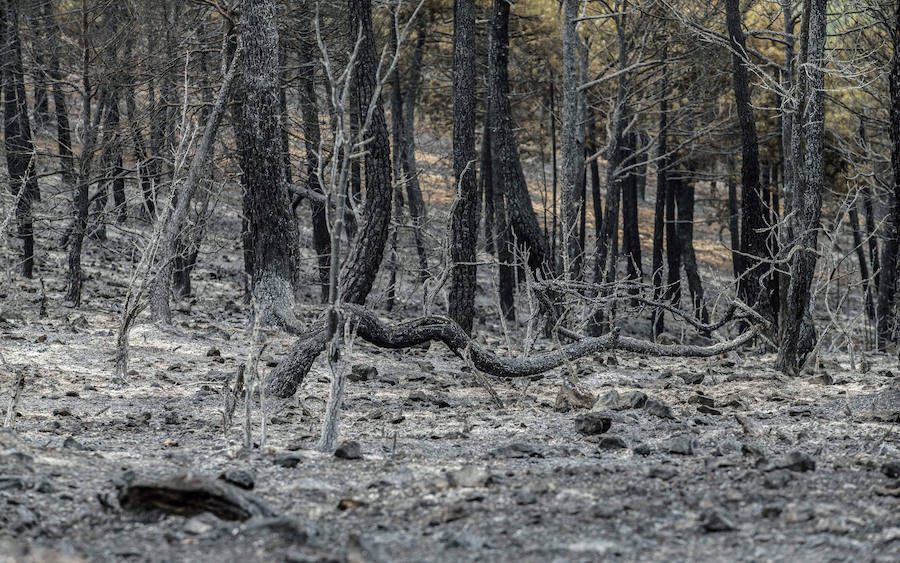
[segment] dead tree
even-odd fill
[[[579,74],[578,46],[581,41],[577,29],[577,22],[580,0],[564,0],[562,37],[563,69],[562,145],[563,161],[562,208],[563,274],[566,279],[581,279],[581,273],[576,267],[579,263],[583,250],[577,227],[578,218],[583,206],[579,188],[583,185],[585,140],[583,123],[584,115],[580,101],[581,95],[578,90]]]
[[[390,146],[384,111],[379,94],[381,89],[378,73],[378,59],[372,27],[371,0],[348,0],[351,37],[360,37],[356,64],[353,70],[358,110],[361,123],[360,132],[367,137],[365,163],[366,193],[363,214],[365,221],[355,238],[341,274],[341,294],[344,301],[350,303],[363,304],[370,292],[381,263],[390,223],[392,194]]]
[[[663,62],[659,109],[659,135],[658,139],[656,168],[657,174],[657,185],[654,212],[653,246],[652,251],[652,274],[653,296],[656,301],[661,301],[663,297],[663,248],[667,185],[667,157],[668,147],[667,143],[668,129],[668,80],[667,45],[663,44],[662,57]],[[652,313],[651,328],[654,341],[664,330],[664,314],[662,308],[655,308]]]
[[[742,178],[741,251],[744,255],[743,265],[745,269],[739,277],[739,292],[743,299],[765,317],[774,320],[775,314],[766,292],[768,273],[771,266],[772,257],[766,243],[768,222],[760,182],[758,137],[750,91],[747,51],[742,28],[739,0],[725,0],[726,21],[732,55],[734,92],[742,142]]]
[[[894,176],[893,199],[889,217],[888,233],[882,248],[881,270],[877,310],[878,323],[877,328],[878,343],[880,348],[893,340],[895,296],[897,283],[897,253],[900,248],[900,4],[898,4],[891,36],[893,48],[890,76],[890,131],[892,171]]]
[[[510,4],[505,0],[494,0],[491,14],[488,74],[489,110],[491,125],[492,186],[494,194],[496,243],[498,259],[501,263],[501,302],[506,316],[513,316],[512,293],[515,278],[512,271],[513,255],[511,245],[516,244],[528,252],[528,265],[540,279],[546,277],[554,272],[553,258],[550,253],[533,209],[520,159],[512,120],[509,90],[508,60],[509,56],[509,22]]]
[[[825,98],[824,70],[825,62],[827,0],[810,0],[809,32],[807,54],[809,63],[805,71],[809,94],[807,104],[805,129],[806,135],[805,183],[794,204],[796,217],[795,230],[798,240],[792,255],[785,322],[777,360],[777,368],[790,375],[799,375],[806,356],[811,350],[805,347],[813,341],[812,335],[803,333],[814,329],[805,317],[809,316],[813,297],[811,289],[817,258],[817,243],[824,185]]]
[[[453,141],[454,173],[457,195],[451,218],[450,245],[452,267],[449,296],[449,314],[467,334],[471,334],[473,322],[477,271],[475,266],[478,223],[478,189],[475,172],[475,114],[472,110],[476,103],[475,62],[475,9],[473,0],[457,0],[454,5],[453,111],[454,115]]]
[[[749,329],[735,339],[708,346],[663,345],[619,335],[617,330],[598,337],[585,337],[569,334],[577,340],[552,351],[525,358],[506,358],[497,355],[470,338],[463,329],[449,318],[438,316],[429,316],[390,325],[362,306],[344,305],[341,312],[344,320],[355,332],[357,337],[382,348],[401,349],[416,346],[433,341],[443,342],[456,356],[469,358],[476,369],[492,376],[504,378],[527,377],[542,373],[590,354],[613,349],[630,351],[644,355],[710,357],[741,347],[758,335],[757,328]],[[293,345],[288,354],[267,376],[266,393],[270,396],[285,398],[292,396],[328,342],[327,321],[319,321]]]
[[[315,87],[316,69],[318,65],[315,55],[315,46],[311,21],[311,17],[303,17],[305,26],[304,35],[300,40],[298,52],[301,66],[300,77],[300,95],[306,157],[306,189],[320,193],[325,193],[319,175],[319,167],[321,136],[318,113],[318,105]],[[331,242],[327,224],[325,203],[314,198],[307,198],[310,206],[313,231],[313,246],[317,256],[318,276],[321,289],[321,298],[324,303],[328,301]]]
[[[295,322],[293,308],[298,269],[298,240],[297,225],[291,214],[280,124],[278,117],[280,80],[278,19],[278,3],[274,0],[242,0],[241,11],[241,30],[243,49],[241,64],[243,80],[241,95],[240,129],[235,134],[242,136],[240,162],[247,190],[245,213],[248,219],[248,228],[253,257],[251,290],[258,304],[263,324],[291,328]]]
[[[7,165],[10,179],[9,190],[15,198],[15,213],[17,224],[17,237],[21,240],[20,263],[22,275],[27,278],[32,278],[34,261],[34,234],[32,210],[32,203],[38,191],[37,178],[35,168],[35,154],[28,114],[28,106],[24,81],[17,8],[19,3],[14,0],[3,0],[0,4],[0,46],[3,52],[2,61],[4,136]]]

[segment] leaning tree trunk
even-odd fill
[[[580,184],[584,169],[584,141],[583,113],[580,109],[578,85],[579,78],[578,59],[578,44],[580,40],[577,29],[577,22],[580,0],[564,0],[563,29],[563,75],[562,88],[563,92],[562,125],[563,180],[561,197],[562,211],[563,274],[566,279],[580,279],[581,275],[577,270],[583,250],[580,245],[577,221],[581,210]]]
[[[366,194],[363,215],[366,220],[358,232],[341,273],[341,300],[350,303],[363,304],[370,292],[381,263],[390,224],[392,193],[390,146],[383,107],[381,103],[377,52],[372,27],[371,0],[348,0],[351,38],[361,36],[354,75],[357,88],[358,110],[360,117],[360,134],[367,138],[365,162]]]
[[[747,54],[741,23],[739,0],[725,0],[726,20],[732,53],[734,90],[742,141],[742,201],[741,250],[745,257],[744,265],[746,269],[739,281],[740,296],[760,314],[769,319],[774,320],[773,305],[768,301],[766,280],[772,257],[766,244],[767,234],[767,220],[759,174],[759,152],[756,126],[750,91]]]
[[[241,126],[237,134],[243,136],[240,162],[246,184],[249,205],[244,211],[247,216],[253,254],[252,284],[251,289],[259,308],[260,322],[290,327],[294,324],[293,302],[298,269],[297,226],[291,215],[280,124],[278,117],[280,83],[278,17],[278,3],[274,0],[243,0],[241,12],[241,32],[244,50],[241,60],[243,80],[243,100],[240,118]]]
[[[31,278],[33,274],[34,252],[34,240],[32,202],[38,190],[37,178],[35,168],[35,150],[32,141],[22,63],[21,46],[19,40],[17,7],[18,2],[14,0],[0,0],[0,44],[5,52],[2,61],[4,136],[10,191],[16,198],[15,212],[18,228],[17,236],[22,242],[20,267],[23,277]]]
[[[510,6],[508,0],[494,0],[491,21],[491,37],[488,74],[492,123],[491,138],[492,168],[495,199],[503,198],[507,225],[507,242],[511,243],[514,235],[516,245],[528,251],[528,264],[539,278],[545,278],[554,272],[553,259],[549,252],[534,211],[520,160],[512,119],[509,92],[508,60],[509,56],[509,20]],[[499,219],[500,209],[495,209]]]
[[[897,253],[900,248],[900,195],[900,5],[898,3],[892,35],[893,50],[890,77],[890,124],[891,158],[894,183],[893,203],[889,220],[889,231],[883,249],[877,313],[878,317],[877,332],[879,347],[883,346],[889,341],[893,340],[894,326],[894,303],[897,279]]]
[[[457,191],[456,202],[451,214],[450,245],[452,267],[449,296],[449,315],[467,334],[471,334],[473,325],[477,269],[475,264],[478,222],[478,189],[476,177],[475,124],[475,114],[472,110],[476,103],[475,82],[475,11],[474,0],[456,0],[454,5],[453,64],[453,154],[455,183]]]
[[[808,316],[812,306],[811,286],[815,270],[822,197],[824,190],[824,141],[825,137],[824,76],[826,33],[826,16],[827,0],[811,0],[807,56],[810,63],[806,71],[809,96],[805,124],[806,138],[805,183],[795,202],[797,243],[791,263],[787,303],[788,308],[777,361],[777,368],[790,375],[799,375],[806,356],[812,349],[806,349],[812,340],[805,333],[813,329],[808,324]]]

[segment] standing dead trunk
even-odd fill
[[[318,114],[318,106],[315,86],[316,66],[315,47],[311,19],[305,18],[305,36],[301,38],[298,52],[301,66],[300,77],[300,95],[306,157],[306,188],[317,193],[324,193],[319,174],[319,156],[321,137]],[[327,223],[327,215],[324,203],[313,198],[307,198],[310,206],[313,231],[313,246],[317,256],[318,277],[320,284],[322,302],[327,302],[329,293],[329,279],[331,244]]]
[[[897,253],[900,248],[900,189],[900,4],[897,4],[894,26],[892,32],[893,55],[890,76],[890,125],[891,159],[894,184],[893,200],[889,220],[887,239],[883,245],[877,312],[878,318],[877,333],[879,347],[883,347],[888,341],[893,341],[895,297],[897,281]]]
[[[626,174],[622,187],[623,256],[626,261],[628,279],[633,283],[639,283],[642,277],[642,263],[640,239],[638,207],[639,192],[637,175],[633,169]],[[637,134],[633,131],[628,134],[623,147],[623,162],[628,166],[634,166],[634,157]],[[636,291],[637,287],[631,290]]]
[[[59,45],[59,28],[51,1],[42,2],[42,15],[46,31],[47,47],[48,76],[51,83],[57,129],[57,144],[60,163],[60,170],[63,184],[70,189],[75,181],[74,159],[71,144],[71,134],[66,97],[63,81],[63,75],[60,69],[58,49]]]
[[[825,134],[824,77],[826,34],[826,16],[827,0],[810,0],[809,36],[807,53],[809,64],[806,70],[806,79],[809,93],[805,127],[806,139],[805,180],[802,191],[795,202],[796,230],[798,241],[794,251],[790,269],[791,275],[787,298],[787,312],[777,362],[778,369],[790,375],[799,375],[814,338],[809,338],[807,332],[814,329],[808,319],[814,297],[811,291],[817,256],[817,242],[824,184],[824,144]]]
[[[419,263],[419,280],[423,281],[429,276],[427,254],[424,238],[424,230],[426,218],[426,209],[420,185],[415,153],[416,148],[415,133],[415,112],[421,80],[425,43],[428,37],[427,20],[422,15],[417,22],[418,33],[409,70],[409,76],[405,95],[403,101],[403,144],[401,154],[401,166],[405,176],[404,180],[409,211],[413,224],[413,231]]]
[[[667,45],[664,43],[662,54],[663,65],[660,92],[659,141],[658,139],[656,168],[657,174],[654,213],[653,245],[652,254],[652,282],[655,300],[660,301],[663,296],[663,248],[667,186],[668,162],[667,154],[668,150],[667,138],[668,134],[668,82]],[[658,337],[664,330],[664,312],[662,308],[655,308],[652,313],[651,328],[653,340],[656,341]]]
[[[491,142],[493,185],[495,200],[502,199],[505,207],[505,226],[510,232],[506,233],[508,244],[514,235],[516,244],[528,252],[528,265],[540,279],[546,277],[554,271],[553,261],[535,215],[520,159],[512,119],[509,92],[508,60],[509,56],[509,20],[510,4],[505,0],[494,0],[491,19],[491,37],[488,74],[492,123]],[[498,231],[500,230],[501,208],[495,209],[498,216]]]
[[[248,219],[248,228],[253,252],[252,293],[259,307],[260,321],[265,325],[292,326],[295,322],[293,310],[295,284],[298,270],[297,226],[291,215],[280,125],[278,118],[280,79],[279,57],[278,8],[276,0],[243,0],[241,11],[241,33],[244,50],[241,59],[243,82],[239,135],[244,137],[241,146],[240,162],[247,188],[247,207],[243,210]]]
[[[767,282],[772,257],[766,244],[767,234],[767,215],[760,183],[757,131],[750,91],[747,53],[741,23],[739,0],[725,0],[726,20],[732,54],[734,90],[742,141],[742,179],[741,250],[744,254],[745,271],[739,281],[739,291],[742,299],[764,317],[774,321],[773,304],[769,303]]]
[[[453,139],[454,174],[457,192],[455,206],[451,214],[450,247],[452,268],[449,296],[449,314],[463,329],[467,334],[471,334],[473,324],[477,270],[475,265],[478,222],[478,190],[475,172],[475,115],[472,109],[476,104],[475,81],[475,11],[474,0],[456,0],[454,5],[453,66],[453,112],[454,116]]]
[[[851,201],[849,209],[849,220],[851,228],[854,246],[859,266],[863,294],[866,314],[870,321],[875,321],[875,309],[871,286],[870,272],[868,267],[865,248],[860,231],[859,218],[856,201]]]
[[[584,169],[584,144],[583,111],[580,111],[578,84],[579,79],[578,48],[580,41],[577,29],[577,22],[580,0],[564,0],[563,29],[563,85],[562,130],[563,180],[561,197],[562,203],[563,274],[565,279],[580,279],[581,275],[578,269],[582,252],[577,222],[581,209],[580,184]]]
[[[351,37],[361,37],[358,53],[358,60],[353,72],[357,86],[358,108],[361,123],[360,132],[367,137],[365,162],[366,194],[363,214],[366,219],[355,239],[341,274],[341,290],[342,300],[350,303],[363,304],[371,289],[381,263],[390,223],[392,194],[390,146],[378,80],[378,60],[372,27],[371,0],[348,0]]]
[[[705,302],[701,279],[699,275],[693,241],[695,190],[693,184],[680,177],[671,179],[669,187],[674,193],[678,212],[677,225],[678,237],[685,274],[687,279],[695,318],[704,324],[709,324],[709,314]]]
[[[38,190],[35,162],[35,152],[30,127],[18,27],[17,0],[0,0],[0,44],[4,51],[2,62],[4,138],[9,178],[9,190],[16,197],[15,213],[18,229],[17,236],[21,241],[20,266],[23,277],[31,278],[33,274],[34,254],[34,236],[32,210],[32,202]]]

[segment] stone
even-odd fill
[[[354,382],[366,381],[375,379],[378,375],[378,370],[373,366],[366,364],[354,364],[348,377],[349,381]]]
[[[658,478],[667,481],[673,478],[678,475],[678,471],[674,468],[669,466],[662,465],[656,466],[650,468],[648,472],[648,478]]]
[[[52,413],[54,416],[65,417],[72,416],[71,408],[67,407],[60,407],[53,410]]]
[[[652,454],[653,450],[652,446],[646,443],[642,443],[637,445],[633,448],[633,452],[638,455],[648,456]]]
[[[637,409],[644,406],[648,398],[646,394],[640,391],[628,391],[620,393],[613,388],[605,394],[600,402],[601,405],[612,410],[618,411],[623,410]]]
[[[665,443],[664,447],[666,452],[682,455],[694,455],[696,449],[695,447],[696,439],[688,435],[683,435],[671,439]]]
[[[545,457],[544,452],[536,446],[527,443],[515,442],[492,450],[489,454],[490,457],[521,458],[527,458],[532,457],[537,458],[541,458]]]
[[[691,397],[688,400],[689,403],[703,405],[710,407],[715,406],[715,400],[711,397],[699,393]]]
[[[742,445],[735,440],[731,439],[727,439],[717,445],[713,452],[713,455],[718,456],[724,456],[739,451]]]
[[[577,416],[575,419],[575,426],[577,431],[586,435],[597,435],[602,434],[608,431],[611,425],[611,417],[597,412],[592,412]]]
[[[617,436],[603,436],[598,442],[598,450],[612,450],[627,449],[627,445],[625,441],[621,438]]]
[[[584,410],[590,410],[598,400],[597,396],[590,392],[586,387],[570,378],[566,378],[561,384],[555,402],[554,409],[559,412],[566,412],[577,409]]]
[[[210,532],[213,528],[211,525],[201,519],[201,517],[193,517],[186,520],[182,528],[185,533],[192,535],[202,535]]]
[[[888,477],[895,479],[900,478],[900,461],[890,461],[884,463],[881,468],[882,473]]]
[[[711,415],[718,416],[722,415],[722,411],[706,405],[701,404],[697,407],[698,412]]]
[[[704,515],[702,519],[702,527],[705,532],[724,532],[736,530],[736,527],[729,518],[729,517],[720,510],[711,510]]]
[[[681,372],[677,375],[683,379],[685,383],[691,385],[695,385],[699,384],[703,382],[705,378],[705,374],[701,372]]]
[[[773,469],[786,469],[797,472],[801,472],[814,471],[816,468],[816,461],[809,455],[799,451],[795,450],[776,463]]]
[[[451,471],[447,473],[447,479],[451,487],[486,487],[490,482],[491,476],[488,470],[484,468],[470,465],[457,470]]]
[[[651,398],[648,398],[644,405],[644,411],[661,418],[676,420],[672,407],[660,400]]]
[[[302,458],[294,454],[281,454],[283,455],[278,455],[273,458],[273,464],[281,467],[288,468],[293,468],[300,464]]]
[[[353,460],[362,459],[362,453],[360,443],[352,440],[343,442],[336,448],[334,455],[340,459]]]
[[[209,357],[221,357],[221,351],[216,347],[212,347],[206,352],[206,356]]]
[[[793,476],[791,472],[787,470],[778,470],[770,473],[763,479],[763,486],[769,489],[780,489],[785,487],[793,480]]]
[[[249,471],[238,469],[229,469],[219,474],[219,479],[246,490],[252,490],[255,485],[255,479],[253,474]]]

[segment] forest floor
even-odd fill
[[[315,450],[328,390],[328,372],[320,357],[293,401],[275,403],[262,447],[258,406],[253,408],[253,448],[243,449],[240,413],[228,430],[223,428],[223,386],[250,353],[249,307],[242,303],[236,217],[215,224],[195,277],[195,297],[176,306],[174,327],[165,330],[144,321],[134,329],[128,382],[113,379],[115,333],[130,272],[127,238],[113,228],[106,243],[90,242],[85,251],[85,298],[81,309],[64,307],[64,253],[54,249],[37,267],[46,289],[46,316],[41,317],[41,283],[8,276],[0,287],[0,409],[17,373],[26,375],[14,432],[0,430],[0,561],[174,561],[761,561],[900,561],[900,367],[895,356],[869,354],[865,359],[823,354],[816,374],[791,380],[772,370],[773,356],[761,347],[706,360],[640,357],[625,353],[584,358],[574,366],[583,384],[599,397],[592,409],[561,412],[555,406],[563,369],[526,380],[492,382],[504,405],[499,409],[462,363],[441,345],[388,352],[358,341],[348,356],[358,375],[348,385],[341,423],[341,439],[358,442],[361,451],[347,460]],[[209,514],[187,517],[121,509],[116,497],[132,476],[148,481],[187,472],[214,479],[247,471],[255,484],[252,493],[283,518],[230,523]],[[479,341],[499,351],[505,348],[485,277],[479,299]],[[271,333],[262,360],[264,373],[285,354],[293,338]],[[391,319],[414,316],[420,308],[406,290]],[[317,316],[312,282],[299,315]],[[536,353],[550,345],[539,340]],[[38,248],[53,247],[49,237]],[[596,421],[611,420],[608,430]]]

